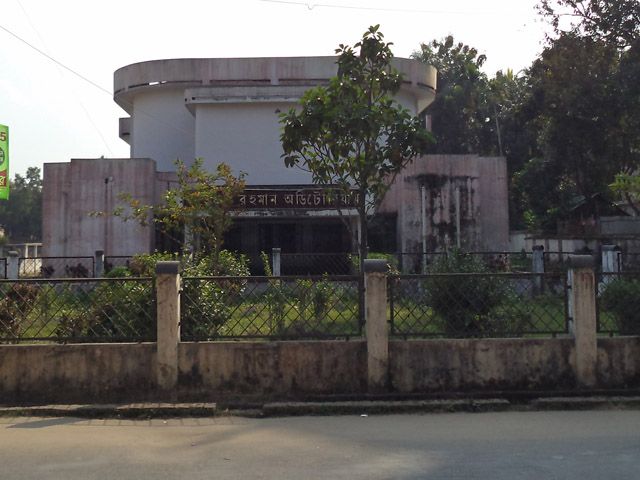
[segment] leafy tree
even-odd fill
[[[415,156],[426,152],[433,138],[421,125],[421,121],[393,100],[392,96],[399,91],[402,81],[401,74],[392,67],[391,44],[385,42],[378,26],[372,26],[353,47],[342,45],[335,51],[338,55],[338,75],[330,80],[329,85],[311,89],[302,96],[299,110],[293,109],[281,116],[283,155],[286,167],[300,166],[310,170],[314,184],[333,185],[345,194],[358,193],[357,210],[361,227],[360,246],[361,263],[367,255],[367,218],[381,201],[395,175]]]
[[[187,239],[185,246],[187,250],[201,258],[211,255],[214,270],[219,262],[224,233],[230,228],[232,221],[231,213],[235,199],[244,189],[244,174],[237,177],[233,175],[229,166],[223,163],[219,164],[213,173],[206,172],[202,167],[202,159],[197,159],[189,168],[181,161],[176,162],[177,170],[177,186],[166,191],[160,204],[156,205],[145,205],[129,193],[120,196],[126,205],[120,207],[113,213],[126,221],[132,219],[143,225],[153,222],[168,235],[185,232]]]
[[[558,35],[567,32],[582,36],[603,40],[620,48],[630,47],[640,36],[640,2],[636,0],[542,0],[538,6],[539,11],[550,20],[551,24]]]
[[[9,200],[0,202],[0,225],[4,226],[6,234],[12,242],[19,242],[40,241],[42,236],[42,181],[40,167],[28,167],[25,176],[16,174],[11,184],[11,194]]]
[[[448,36],[441,41],[437,40],[421,44],[420,51],[414,52],[412,57],[435,67],[438,72],[437,86],[438,90],[436,98],[426,111],[432,117],[432,130],[437,141],[430,150],[433,153],[478,153],[481,148],[484,124],[486,119],[483,115],[481,104],[486,101],[488,90],[488,82],[486,76],[480,69],[486,60],[486,55],[479,55],[477,50],[460,42],[456,43],[453,36]]]

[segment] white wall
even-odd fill
[[[180,159],[189,165],[195,157],[194,143],[195,119],[185,106],[184,95],[184,89],[167,89],[148,90],[147,92],[139,93],[134,102],[133,120],[131,140],[131,158],[150,158],[156,161],[158,171],[175,171],[175,159]]]
[[[294,103],[244,103],[222,104],[202,104],[196,106],[196,114],[195,155],[204,159],[205,165],[209,169],[222,162],[229,164],[236,175],[241,171],[248,174],[246,181],[248,185],[311,184],[311,174],[298,168],[286,168],[281,157],[283,152],[280,140],[280,125],[277,110],[285,112],[292,107]]]

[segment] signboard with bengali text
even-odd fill
[[[8,200],[9,196],[9,130],[8,126],[0,125],[0,199]]]
[[[247,188],[237,197],[234,207],[238,209],[254,210],[265,209],[312,209],[316,210],[346,208],[357,208],[359,193],[355,192],[346,193],[335,189],[312,188],[290,189],[257,189]]]

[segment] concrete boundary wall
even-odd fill
[[[319,395],[354,395],[374,393],[460,393],[477,392],[625,388],[640,388],[640,336],[597,338],[595,334],[595,292],[592,269],[588,264],[575,263],[573,294],[575,334],[560,338],[389,340],[386,306],[378,297],[386,295],[385,267],[378,261],[367,261],[365,283],[370,290],[365,297],[366,339],[307,341],[180,342],[179,331],[178,272],[169,265],[161,265],[168,288],[158,290],[165,295],[164,303],[178,308],[158,308],[158,343],[121,344],[17,345],[0,345],[0,403],[93,402],[149,400],[209,400],[237,396],[257,398],[300,398]]]

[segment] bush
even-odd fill
[[[513,304],[508,285],[497,276],[472,276],[445,275],[428,277],[424,282],[424,286],[427,303],[442,322],[441,329],[449,336],[457,337],[468,336],[484,336],[509,331],[514,318],[513,310],[503,306]],[[487,267],[481,259],[458,251],[454,251],[448,255],[441,257],[432,266],[429,272],[438,274],[455,273],[489,273]]]
[[[608,284],[601,298],[601,304],[604,310],[610,312],[614,319],[619,333],[624,334],[640,334],[640,280],[632,279],[620,278],[614,280]]]
[[[26,318],[32,309],[40,292],[39,286],[27,283],[19,283],[5,283],[0,286],[3,296],[0,302],[0,337],[18,337],[21,332],[21,326],[22,320]]]

